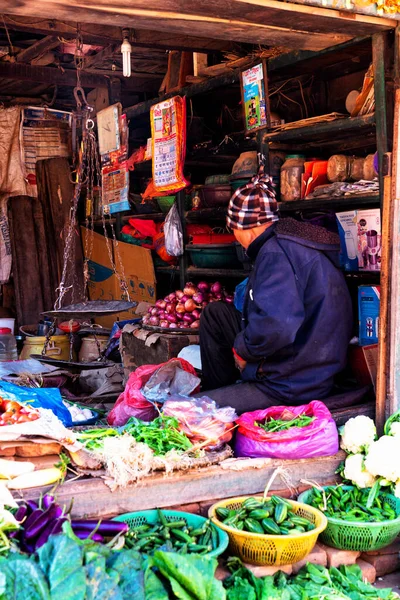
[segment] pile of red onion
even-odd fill
[[[198,283],[197,286],[190,282],[188,282],[183,289],[171,293],[162,300],[157,300],[155,306],[148,309],[148,314],[143,317],[142,322],[145,325],[157,326],[162,328],[181,329],[198,329],[200,325],[200,318],[202,311],[210,302],[223,301],[227,303],[233,303],[233,295],[227,294],[220,282],[216,282],[212,284],[205,282]]]

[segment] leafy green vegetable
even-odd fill
[[[214,575],[217,565],[217,561],[213,559],[192,555],[190,556],[164,552],[156,551],[152,559],[153,565],[157,567],[163,576],[168,579],[174,593],[179,600],[225,600],[225,594],[222,584],[214,579]]]
[[[105,569],[98,564],[92,563],[85,567],[87,578],[87,586],[85,600],[123,600],[122,594],[115,580],[106,573]]]
[[[227,564],[233,574],[224,581],[224,586],[227,590],[227,600],[347,600],[394,600],[400,597],[390,589],[380,590],[375,589],[372,585],[362,580],[362,572],[358,565],[344,566],[337,568],[326,569],[325,567],[308,563],[295,577],[287,577],[281,571],[273,576],[256,579],[241,563],[238,559],[230,559]]]
[[[186,435],[179,430],[179,421],[174,417],[161,415],[148,424],[133,417],[130,418],[125,426],[120,430],[131,435],[139,442],[145,443],[153,450],[156,455],[163,455],[172,450],[184,451],[189,449],[193,446]]]
[[[107,561],[107,572],[111,577],[114,573],[119,579],[119,586],[123,600],[146,600],[144,588],[145,587],[144,578],[144,573],[142,567],[142,557],[138,552],[131,550],[125,550],[121,552],[116,552],[112,554]]]
[[[65,535],[56,535],[49,538],[48,542],[38,550],[39,563],[50,585],[51,596],[51,600],[85,600],[86,586],[86,576],[83,566],[83,548],[74,541]]]
[[[152,569],[151,565],[146,569],[144,581],[145,585],[145,600],[169,600],[170,596],[166,587],[166,585],[157,575]]]
[[[51,600],[50,592],[43,573],[37,564],[30,560],[18,555],[14,555],[7,558],[0,558],[0,600]]]

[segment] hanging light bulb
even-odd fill
[[[131,55],[132,47],[129,41],[129,29],[123,29],[122,33],[123,35],[123,42],[121,46],[121,51],[123,59],[123,74],[126,78],[131,76]]]

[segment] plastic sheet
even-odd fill
[[[176,201],[169,211],[164,224],[165,244],[167,253],[171,256],[177,257],[182,255],[184,250],[183,237],[183,233],[181,221],[178,211]]]
[[[189,398],[185,399],[173,398],[164,403],[163,413],[170,416],[176,417],[180,423],[181,430],[188,436],[192,443],[201,445],[203,449],[216,450],[231,440],[233,434],[234,422],[237,416],[233,408],[231,407],[218,408],[216,402],[205,396],[200,398]]]
[[[4,381],[0,381],[0,396],[4,399],[12,400],[23,403],[28,402],[30,407],[50,409],[66,427],[72,426],[72,418],[68,409],[63,403],[59,388],[28,388],[12,384]]]
[[[130,417],[135,417],[144,421],[152,421],[158,414],[155,404],[146,399],[142,391],[145,386],[153,375],[164,367],[172,365],[173,369],[170,374],[179,370],[184,371],[195,376],[195,370],[190,364],[182,359],[175,358],[161,365],[145,365],[140,367],[130,374],[129,378],[124,391],[119,397],[116,403],[108,416],[107,420],[110,425],[121,426],[125,424]],[[156,381],[160,383],[162,379]]]
[[[337,427],[328,408],[321,401],[314,401],[306,405],[292,407],[282,406],[274,406],[267,409],[244,413],[235,421],[239,426],[236,437],[235,446],[235,456],[240,457],[263,458],[298,459],[332,455],[338,453],[339,443]],[[315,420],[307,427],[294,427],[284,431],[271,433],[267,432],[254,423],[264,422],[268,418],[289,420],[302,414],[309,416],[314,416]]]

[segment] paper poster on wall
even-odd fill
[[[261,62],[241,72],[241,82],[242,98],[246,133],[250,133],[265,128],[269,125],[269,112],[267,76],[265,62]]]
[[[122,108],[120,103],[117,103],[100,111],[97,115],[98,134],[99,144],[99,152],[101,155],[118,150],[120,147],[120,141],[119,120]]]
[[[178,96],[159,103],[151,108],[152,147],[153,167],[153,185],[158,193],[178,192],[189,184],[184,177],[183,170],[186,147],[186,108],[185,99]]]

